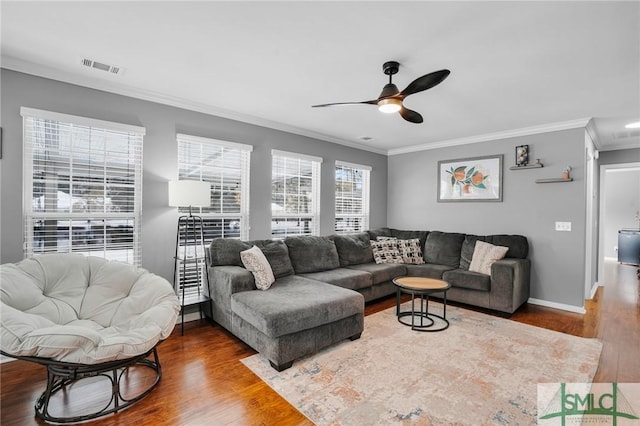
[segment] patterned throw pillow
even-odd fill
[[[252,272],[255,282],[257,288],[261,290],[268,290],[275,281],[275,278],[271,267],[262,251],[255,245],[250,249],[240,252],[241,259],[246,269]]]
[[[476,242],[470,266],[469,267],[469,271],[477,272],[488,275],[491,275],[491,265],[504,257],[509,249],[509,247],[497,246],[478,240]]]
[[[379,241],[370,240],[374,258],[376,264],[391,263],[402,263],[402,257],[399,252],[397,246],[397,241],[388,239],[384,240],[377,240]]]
[[[409,239],[407,240],[398,240],[397,242],[399,251],[404,264],[425,264],[424,260],[422,256],[422,252],[420,243],[420,239]]]

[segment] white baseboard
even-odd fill
[[[592,300],[594,297],[596,292],[600,285],[596,282],[591,289],[589,300]]]
[[[529,298],[527,302],[533,304],[563,310],[576,313],[583,314],[587,313],[583,305],[582,307],[552,302],[533,298]]]

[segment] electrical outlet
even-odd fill
[[[571,222],[555,222],[555,230],[558,231],[570,232],[571,230]]]

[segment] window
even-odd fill
[[[291,235],[319,235],[320,170],[322,159],[304,155],[272,150],[272,199],[271,203],[272,219],[272,236],[276,238],[284,238]]]
[[[241,144],[193,136],[177,134],[178,148],[178,180],[197,180],[209,182],[211,186],[211,208],[193,208],[195,214],[202,216],[204,223],[204,232],[205,244],[209,243],[212,239],[222,237],[248,239],[249,235],[249,170],[251,145]],[[188,213],[188,208],[181,208],[180,213]]]
[[[178,156],[178,180],[195,180],[208,182],[211,186],[211,207],[192,207],[193,213],[202,217],[204,241],[206,247],[215,238],[235,238],[248,239],[249,229],[249,172],[251,145],[247,145],[181,134],[177,134]],[[197,261],[179,265],[176,269],[176,290],[180,295],[184,286],[185,297],[201,294],[203,284],[202,280],[206,275],[204,264]],[[196,258],[205,258],[204,247],[196,247]],[[179,213],[188,214],[190,208],[179,208]],[[181,250],[188,249],[180,245],[177,256],[181,258]],[[195,231],[200,236],[199,225]],[[180,241],[183,241],[184,234],[180,234]],[[184,232],[183,228],[178,232]]]
[[[23,118],[24,178],[23,202],[25,243],[24,248],[26,257],[49,252],[79,253],[123,261],[137,265],[141,265],[140,232],[142,166],[142,152],[144,128],[22,107],[20,112]]]
[[[335,233],[344,233],[361,232],[369,229],[369,184],[371,167],[338,161],[336,161],[335,178]]]

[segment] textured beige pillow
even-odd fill
[[[260,248],[255,245],[250,249],[240,252],[241,259],[246,269],[252,272],[255,282],[257,288],[261,290],[268,290],[275,281],[274,275],[270,265]]]
[[[398,248],[404,264],[424,264],[421,247],[419,239],[409,239],[407,240],[398,240]]]
[[[373,240],[369,240],[373,251],[374,260],[376,264],[391,263],[402,263],[402,256],[401,256],[397,246],[397,241],[394,239],[386,239],[377,241]]]
[[[477,272],[489,275],[491,274],[491,265],[504,257],[509,249],[509,247],[497,246],[478,240],[475,246],[470,266],[469,267],[469,271]]]

